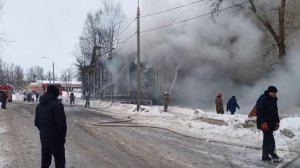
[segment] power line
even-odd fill
[[[137,34],[136,32],[130,36],[125,40],[120,43],[120,44],[124,44],[130,39]]]
[[[120,35],[122,34],[133,24],[136,19],[136,16],[125,28],[121,31],[120,32],[118,35],[118,36],[122,36]]]
[[[173,26],[173,25],[182,23],[190,21],[196,19],[210,15],[211,15],[215,12],[210,12],[205,14],[204,14],[191,18],[177,22],[162,26],[146,30],[142,31],[141,32],[141,33],[145,33],[151,31],[158,30],[156,29],[161,29],[167,27]],[[218,11],[222,11],[230,9],[236,7],[238,5],[243,5],[248,3],[250,2],[245,2],[243,3],[242,3],[234,5],[224,8],[223,8]]]
[[[151,16],[156,15],[167,12],[181,8],[194,4],[204,1],[205,0],[199,0],[197,1],[183,5],[173,8],[169,9],[154,13],[142,16],[140,17],[143,18]]]

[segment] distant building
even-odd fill
[[[96,56],[94,49],[92,56],[91,62],[87,65],[80,68],[82,78],[82,82],[83,94],[90,92],[92,98],[101,98],[101,99],[126,101],[126,100],[134,102],[136,99],[137,86],[136,77],[136,71],[135,56],[125,58],[115,56],[113,59],[109,57],[101,60],[102,56]],[[161,104],[163,95],[163,94],[167,89],[169,91],[171,85],[174,77],[175,64],[170,66],[173,67],[168,69],[166,61],[159,61],[156,66],[152,66],[141,62],[141,81],[142,103],[148,104],[150,101],[152,105],[153,104]]]

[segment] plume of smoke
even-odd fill
[[[177,65],[181,64],[178,73],[178,77],[171,95],[171,100],[181,105],[192,106],[196,108],[213,109],[215,96],[218,91],[223,91],[223,99],[225,106],[227,101],[231,96],[235,95],[242,108],[241,113],[248,113],[255,104],[257,99],[269,85],[274,85],[278,87],[279,91],[279,98],[286,101],[280,101],[280,109],[287,109],[287,107],[295,106],[297,102],[297,97],[288,85],[293,81],[294,84],[299,86],[299,79],[292,76],[297,73],[297,69],[293,68],[287,69],[279,68],[280,70],[273,73],[271,78],[256,82],[253,62],[259,57],[259,52],[261,44],[262,32],[250,19],[245,16],[243,11],[239,10],[232,10],[221,13],[214,22],[211,17],[206,17],[181,24],[174,25],[171,27],[142,34],[141,41],[142,60],[153,66],[159,66],[165,74],[170,75],[164,78],[163,88],[168,90],[171,86]],[[146,18],[141,23],[142,30],[149,28],[157,27],[209,12],[210,9],[208,4],[202,3],[185,8],[170,14]],[[147,7],[150,11],[156,11],[166,6],[176,6],[173,1],[146,1],[143,7]],[[120,51],[125,55],[135,54],[136,43],[133,39]],[[296,57],[292,57],[297,54],[291,53],[289,62],[291,67],[297,67],[294,65]],[[270,7],[277,4],[270,3]]]

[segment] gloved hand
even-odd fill
[[[262,122],[264,123],[261,123],[261,130],[264,131],[268,131],[269,130],[268,126],[266,122]]]
[[[278,130],[280,126],[280,122],[276,122],[275,129],[276,130]]]

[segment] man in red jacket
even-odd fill
[[[269,86],[267,90],[261,95],[257,101],[256,105],[257,111],[257,128],[262,130],[263,132],[263,137],[262,156],[262,160],[265,161],[272,161],[277,162],[281,160],[277,155],[275,152],[275,141],[273,133],[275,131],[279,128],[279,124],[280,122],[278,113],[277,100],[278,100],[276,96],[277,92],[277,88],[274,86]]]

